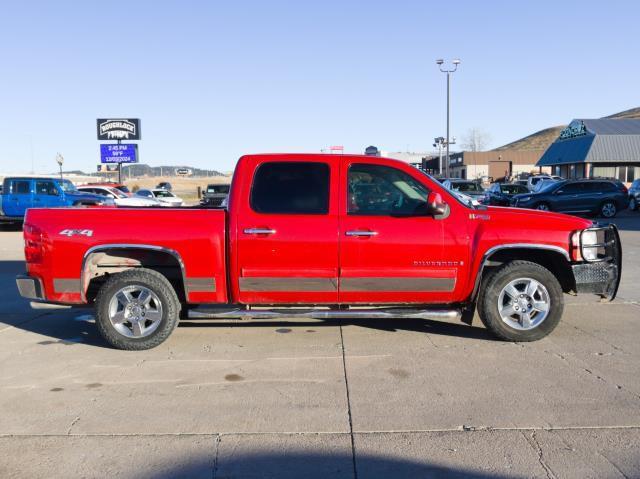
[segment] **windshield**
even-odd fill
[[[446,190],[450,192],[452,197],[459,203],[468,208],[475,209],[477,208],[473,203],[471,197],[464,198],[461,194],[460,196],[454,192],[450,190],[442,183],[446,181],[446,179],[437,179],[433,177],[427,173],[421,170],[417,170],[421,173],[437,184],[440,183],[444,188]]]
[[[75,186],[71,181],[67,180],[62,180],[58,183],[60,187],[65,193],[73,193],[78,192],[77,188]]]
[[[229,193],[230,185],[208,185],[207,190],[208,193],[220,193],[227,194]]]
[[[452,189],[456,191],[465,192],[483,192],[482,188],[479,184],[471,182],[452,182]]]
[[[504,184],[500,186],[502,193],[509,194],[509,195],[513,194],[517,194],[527,192],[527,188],[520,185],[510,184]]]
[[[536,192],[537,193],[542,193],[550,191],[556,188],[559,184],[559,182],[553,181],[545,181]]]
[[[107,188],[106,190],[118,198],[127,198],[127,194],[126,196],[123,192],[116,188]]]
[[[174,197],[174,196],[171,192],[164,190],[157,190],[153,192],[156,197],[163,197],[165,198]]]
[[[125,193],[130,193],[130,191],[127,186],[123,185],[119,185],[121,186],[117,186],[114,188]]]

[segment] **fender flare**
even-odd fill
[[[146,250],[169,254],[177,261],[180,267],[183,283],[185,298],[188,298],[187,284],[185,266],[183,261],[179,253],[172,249],[155,245],[141,244],[112,243],[110,244],[103,244],[91,247],[84,253],[82,261],[80,281],[81,293],[81,299],[83,303],[87,302],[86,294],[88,289],[89,283],[87,276],[87,263],[89,259],[93,254],[110,250],[118,249],[131,250]]]
[[[484,254],[478,269],[476,276],[473,290],[469,299],[470,303],[475,304],[479,290],[485,266],[490,257],[497,252],[502,250],[517,249],[544,250],[559,253],[570,263],[571,261],[568,251],[558,246],[553,245],[530,243],[511,243],[507,244],[501,244],[488,249]]]

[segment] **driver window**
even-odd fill
[[[348,189],[347,214],[352,215],[411,215],[419,213],[425,210],[429,193],[427,188],[409,175],[397,169],[385,166],[369,164],[352,164],[348,172]]]
[[[50,181],[36,181],[36,194],[43,195],[49,195],[53,196],[58,195],[58,191],[54,183]]]

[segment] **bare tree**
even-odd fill
[[[479,128],[474,127],[468,130],[466,134],[463,136],[461,145],[464,150],[474,152],[481,151],[485,151],[491,141],[491,135],[487,132]]]

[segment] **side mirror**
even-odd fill
[[[447,210],[447,204],[444,202],[440,193],[435,192],[431,192],[428,197],[428,209],[430,214],[435,217],[444,215]]]

